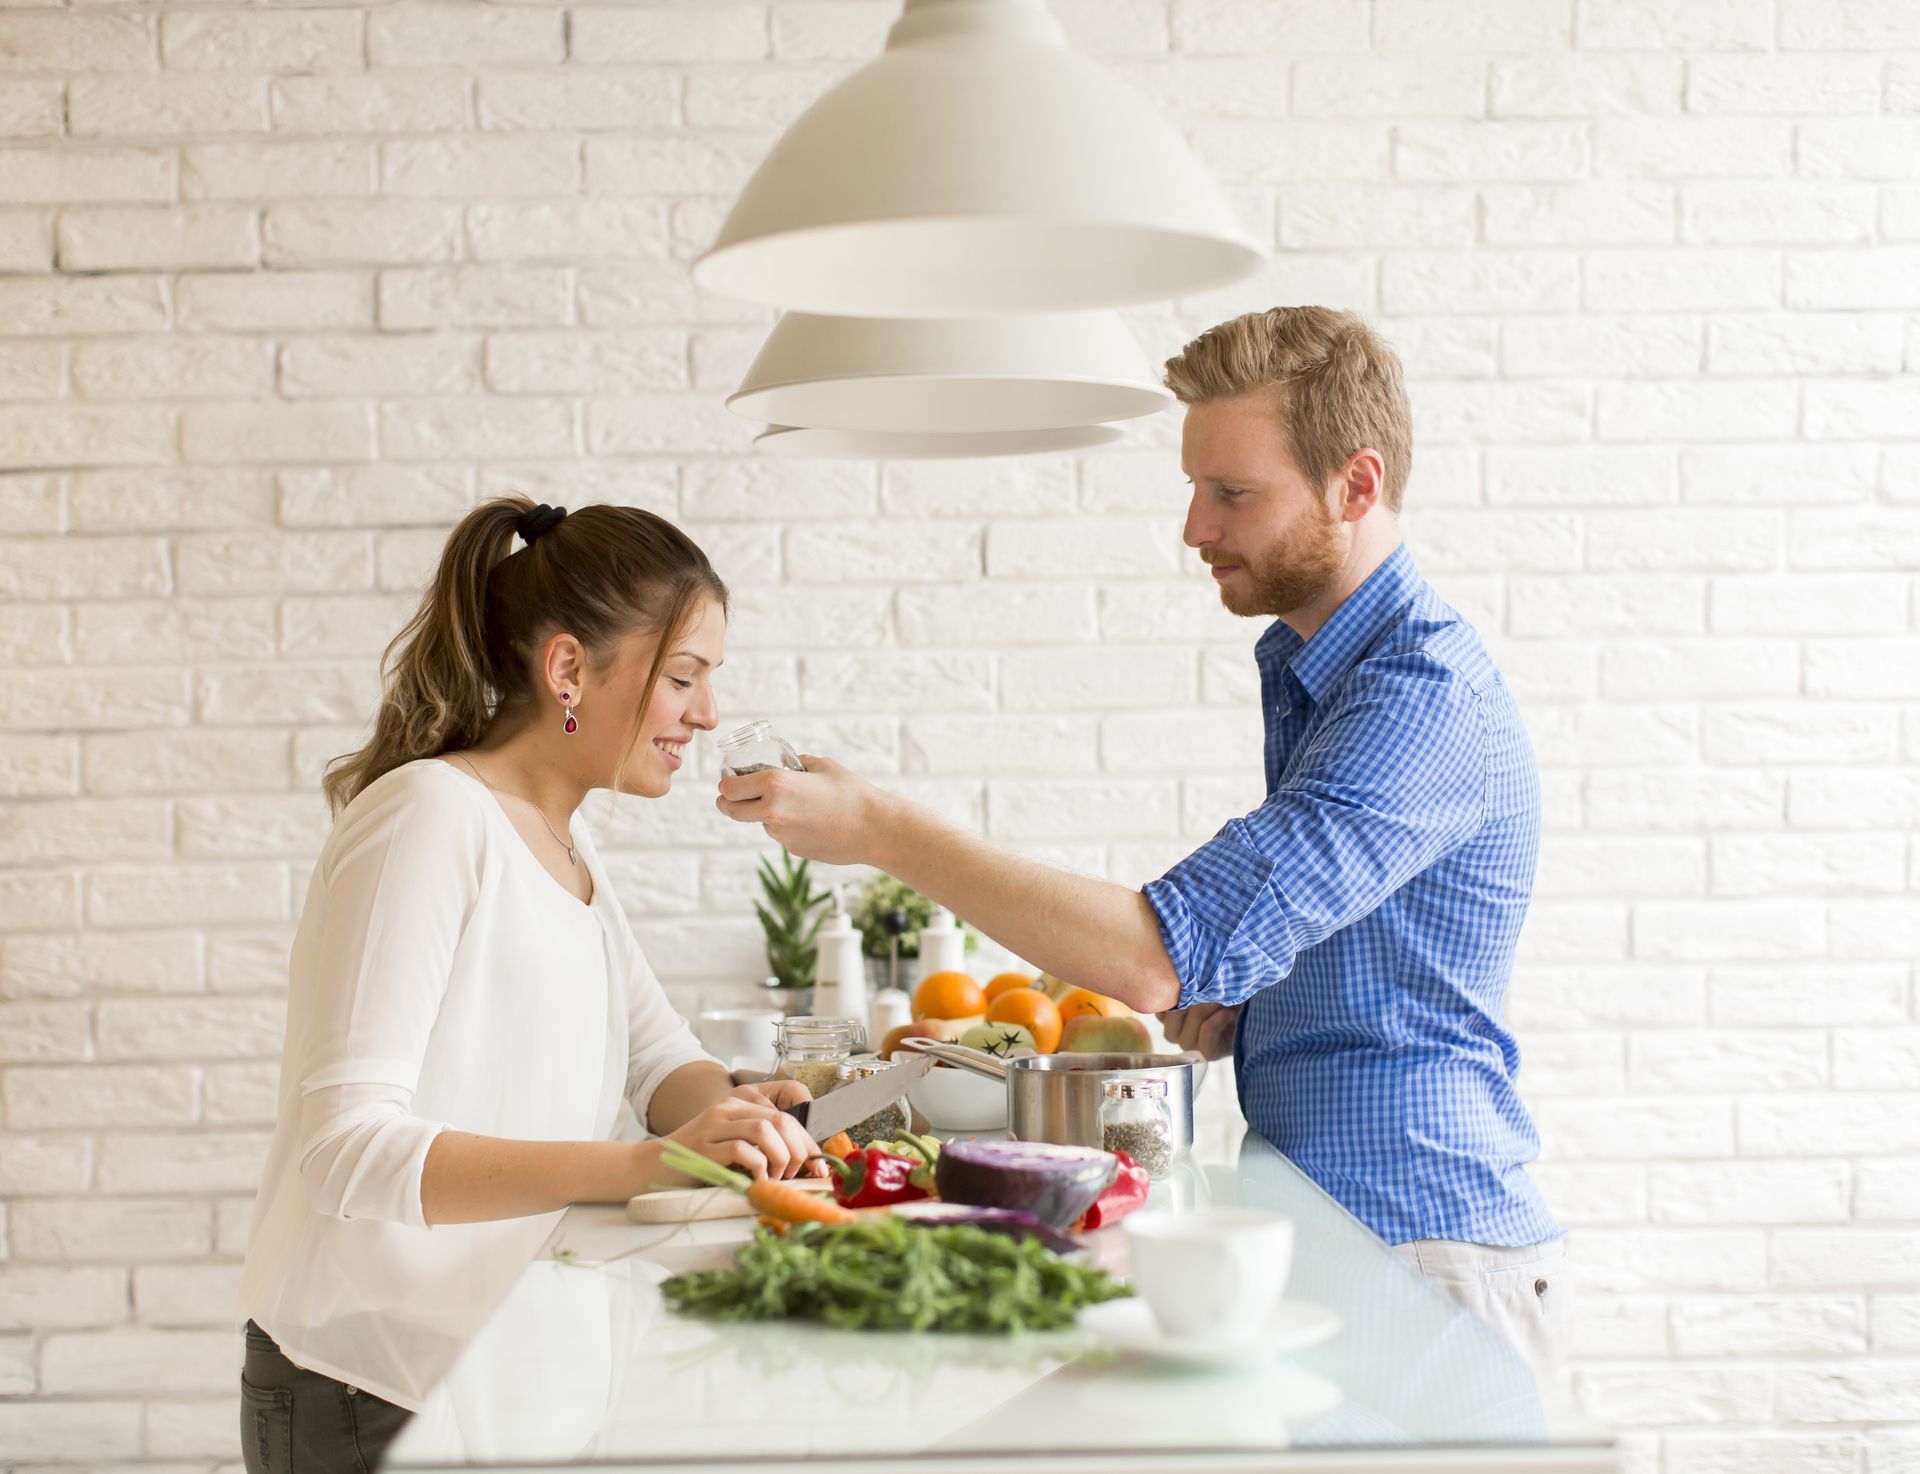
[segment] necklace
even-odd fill
[[[552,838],[566,851],[570,864],[578,865],[577,850],[575,846],[561,839],[548,820],[543,810],[536,804],[532,804],[530,800],[522,800],[528,802],[533,807]],[[503,792],[494,785],[462,754],[457,753],[453,755],[458,757],[490,791],[497,793]]]

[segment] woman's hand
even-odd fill
[[[736,821],[761,823],[770,837],[800,858],[833,865],[870,864],[878,833],[884,824],[889,796],[829,758],[803,754],[806,773],[778,768],[720,780],[717,808]]]
[[[784,1178],[799,1175],[819,1150],[804,1128],[778,1107],[810,1098],[805,1086],[794,1080],[737,1087],[725,1098],[697,1115],[670,1135],[717,1163],[746,1171],[750,1176]]]

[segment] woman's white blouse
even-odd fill
[[[415,1409],[510,1288],[560,1215],[428,1228],[421,1207],[421,1173],[429,1145],[442,1129],[528,1140],[605,1140],[626,1096],[644,1123],[651,1094],[678,1067],[710,1059],[672,1007],[638,947],[578,816],[571,833],[593,881],[593,902],[584,905],[545,871],[492,794],[477,779],[438,759],[420,759],[381,777],[342,812],[318,859],[291,954],[289,1009],[276,1127],[254,1209],[239,1309],[269,1333],[294,1363]]]

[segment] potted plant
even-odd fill
[[[816,939],[826,914],[823,907],[830,898],[829,892],[815,889],[808,862],[781,850],[778,863],[764,858],[757,869],[763,896],[754,906],[764,932],[769,975],[765,985],[780,994],[783,1008],[790,1014],[810,1013],[818,955]]]
[[[931,919],[936,906],[932,900],[884,872],[877,872],[865,883],[850,914],[854,925],[861,932],[871,990],[888,987],[888,962],[892,949],[892,937],[883,919],[891,912],[904,912],[908,926],[899,934],[899,954],[902,960],[917,959],[920,953],[920,931]],[[979,935],[962,920],[966,951],[971,952],[978,946]],[[909,969],[902,969],[901,983],[908,986]]]

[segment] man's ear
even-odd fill
[[[1353,454],[1336,478],[1337,508],[1342,521],[1359,521],[1383,501],[1384,494],[1385,464],[1382,454],[1373,448],[1363,448]]]

